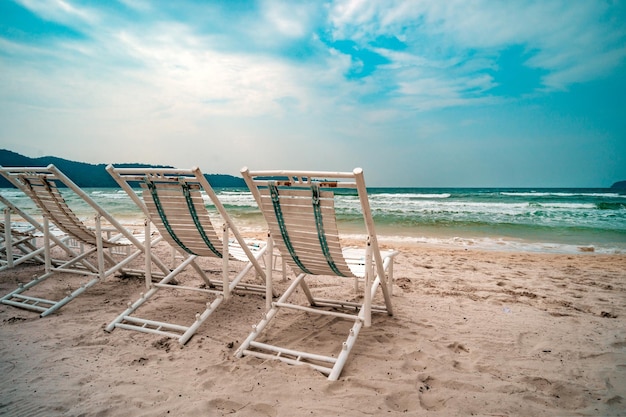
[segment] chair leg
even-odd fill
[[[104,271],[104,255],[102,234],[101,227],[101,218],[100,214],[96,214],[95,219],[96,233],[98,270],[100,279],[104,279],[105,272]]]
[[[272,308],[266,313],[258,324],[253,326],[253,330],[234,354],[238,358],[247,355],[258,357],[262,359],[269,359],[278,360],[293,365],[307,365],[327,375],[329,380],[337,380],[342,372],[361,329],[364,325],[367,312],[363,305],[360,305],[359,313],[355,315],[286,303],[298,286],[309,291],[304,281],[306,274],[302,273],[298,276],[280,298],[272,304]],[[256,340],[277,314],[282,307],[308,312],[331,316],[346,320],[354,320],[354,324],[350,330],[346,340],[342,343],[341,350],[336,358],[317,354],[294,350],[265,343],[257,342]],[[369,299],[373,298],[376,291],[381,283],[378,277],[373,281],[369,294]],[[330,302],[326,300],[320,300],[319,305],[338,306],[354,304],[352,303]],[[314,307],[316,301],[311,297]],[[330,366],[320,365],[324,363]]]
[[[196,261],[198,257],[194,255],[190,255],[179,265],[158,283],[151,284],[151,288],[131,305],[105,328],[108,333],[117,328],[161,335],[177,339],[182,346],[196,333],[198,329],[220,305],[225,299],[225,293],[229,293],[238,288],[243,277],[250,272],[253,266],[250,262],[230,281],[230,277],[227,284],[222,290],[215,289],[202,289],[170,284],[175,277],[190,265],[201,270]],[[195,316],[195,321],[189,326],[175,324],[162,321],[146,319],[131,315],[147,302],[160,290],[167,288],[195,292],[212,294],[216,298],[211,302],[207,302],[205,310]],[[242,284],[246,289],[253,290],[250,285]],[[219,286],[222,283],[215,283]]]
[[[235,354],[235,356],[240,359],[249,348],[251,343],[256,339],[277,313],[279,308],[273,302],[273,306],[264,314],[262,319],[258,324],[253,326],[253,330],[250,334],[238,349]],[[307,274],[299,274],[279,299],[277,303],[284,303],[291,295]]]
[[[223,226],[223,233],[222,240],[223,244],[222,257],[222,269],[223,291],[223,295],[225,300],[230,300],[229,271],[229,229],[226,223]]]
[[[334,381],[338,379],[340,375],[352,349],[355,343],[359,333],[363,325],[363,320],[356,320],[353,326],[350,330],[347,340],[343,342],[341,351],[338,357],[336,362],[328,376],[328,380]]]
[[[7,258],[7,262],[8,268],[13,268],[13,250],[11,230],[10,208],[6,207],[4,210],[5,232],[5,249]]]
[[[45,311],[40,314],[40,317],[45,317],[53,313],[68,303],[101,280],[99,278],[95,278],[83,285],[61,300],[57,302],[51,307]]]
[[[49,221],[46,215],[43,217],[44,239],[44,247],[45,271],[48,275],[51,271],[51,256],[50,251],[51,247],[50,240],[51,234],[49,225]]]
[[[105,329],[108,333],[112,331],[117,327],[123,327],[119,325],[156,293],[160,289],[157,285],[152,285],[148,292],[144,294],[142,293],[139,299],[132,304],[106,327]],[[166,284],[170,281],[196,259],[196,256],[190,256],[168,275],[161,280],[158,284]]]
[[[273,267],[274,269],[273,260],[273,241],[268,234],[268,239],[266,245],[266,262],[265,260],[266,268],[266,311],[270,311],[273,295]]]

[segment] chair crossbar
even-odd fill
[[[239,282],[236,286],[237,291],[265,294],[266,289],[265,285],[249,283],[247,282]],[[221,291],[223,290],[223,282],[218,281],[214,280],[210,280],[208,285],[213,286],[217,289]]]
[[[333,364],[337,362],[337,358],[330,356],[315,354],[307,352],[285,348],[269,344],[253,341],[250,346],[260,349],[271,351],[280,354],[285,354],[297,357],[297,358],[302,359],[312,360],[322,362],[327,362]]]
[[[168,331],[162,330],[161,331],[162,327],[152,328],[145,325],[140,326],[140,325],[125,323],[117,323],[116,328],[127,330],[136,331],[146,333],[159,335],[164,336],[171,338],[177,338],[181,337],[181,333],[185,332],[176,333],[172,331]]]
[[[362,303],[343,301],[314,298],[314,305],[320,307],[329,307],[347,309],[353,308],[358,310],[358,309],[362,308]],[[387,312],[387,308],[385,306],[377,305],[372,305],[371,307],[372,311],[381,312]]]
[[[243,353],[247,356],[251,356],[256,357],[260,359],[267,360],[278,360],[285,363],[296,366],[307,366],[314,369],[319,372],[328,375],[332,372],[332,368],[319,365],[314,363],[302,361],[303,357],[296,357],[296,359],[290,358],[281,353],[269,354],[257,351],[251,350],[244,350]]]
[[[335,311],[321,310],[323,309],[308,307],[296,304],[275,302],[274,301],[273,306],[277,307],[281,307],[293,309],[303,311],[320,315],[326,315],[349,320],[360,320],[356,315],[337,312]],[[326,304],[333,307],[337,305]]]
[[[64,273],[80,275],[91,276],[99,276],[99,272],[98,271],[94,272],[91,272],[85,269],[79,267],[75,268],[70,268],[56,267],[51,269],[54,271],[60,273]]]
[[[154,320],[150,320],[131,316],[125,316],[124,320],[131,323],[138,323],[142,325],[141,327],[151,326],[158,329],[166,328],[171,330],[175,330],[183,333],[189,329],[189,326],[185,326],[164,322]]]
[[[186,286],[175,284],[168,284],[154,283],[153,286],[161,288],[167,288],[181,290],[194,291],[204,293],[217,294],[221,294],[223,290],[216,290],[208,288],[200,288],[196,287]]]
[[[49,307],[54,305],[56,302],[51,300],[18,294],[12,294],[11,298],[3,300],[3,304],[11,305],[17,307],[42,312],[46,311]],[[49,306],[45,307],[40,306],[42,304],[46,304]],[[15,299],[22,300],[20,301],[15,301]]]
[[[0,267],[0,270],[34,259],[38,260],[40,263],[44,263],[45,261],[41,256],[45,249],[41,248],[38,249],[34,246],[30,244],[21,242],[14,242],[12,247],[21,251],[22,255],[21,256],[15,253],[11,253],[8,255],[6,260],[2,259],[2,263],[6,262],[6,265]]]
[[[24,244],[29,245],[30,243],[34,238],[32,235],[19,235],[23,237],[17,240],[13,240],[13,244],[16,246]],[[0,251],[5,252],[6,252],[6,247],[1,247]],[[4,229],[0,233],[5,233]],[[15,232],[11,232],[14,233],[15,235]]]

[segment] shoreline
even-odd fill
[[[379,236],[379,241],[391,242],[400,245],[428,248],[429,247],[437,248],[447,250],[466,250],[486,252],[552,254],[573,255],[600,255],[615,256],[626,255],[626,249],[610,248],[604,248],[591,245],[583,245],[563,244],[544,242],[525,241],[521,239],[505,238],[485,238],[481,239],[456,237],[444,238],[439,238],[388,236]]]
[[[568,229],[563,230],[553,229],[531,230],[514,224],[498,223],[478,228],[462,222],[449,225],[421,225],[404,224],[399,217],[398,222],[392,222],[389,218],[375,223],[377,234],[383,239],[396,241],[400,244],[411,242],[453,249],[457,247],[468,248],[478,248],[493,251],[502,251],[552,253],[583,253],[626,254],[626,235],[621,228],[592,231],[588,230],[579,232]],[[120,222],[134,226],[143,225],[143,217],[138,209],[122,190],[114,189],[104,192],[100,189],[88,189],[95,200]],[[255,233],[265,233],[264,221],[260,213],[249,196],[236,194],[236,196],[228,195],[220,196],[229,204],[233,205],[227,209],[240,230]],[[341,234],[354,235],[363,234],[363,228],[339,216],[337,220]],[[88,224],[92,222],[92,210],[78,201],[71,201],[77,206],[72,205],[78,215]],[[11,191],[20,198],[13,202],[29,208],[27,212],[37,218],[41,218],[31,201],[16,190]],[[376,193],[371,198],[376,199]]]
[[[388,247],[433,248],[448,250],[468,250],[484,252],[555,254],[573,255],[577,254],[594,255],[626,255],[626,249],[612,247],[606,248],[590,245],[580,245],[544,242],[494,236],[481,238],[452,236],[441,234],[436,236],[402,235],[390,233],[386,228],[382,233],[378,231],[378,237],[379,243]],[[243,224],[235,219],[238,229],[244,236],[265,241],[267,237],[267,230],[259,224],[261,222]],[[143,233],[143,221],[136,216],[116,216],[117,220],[127,228],[133,230],[137,233]],[[340,232],[343,239],[359,242],[365,242],[365,234],[357,233],[353,230],[347,233]],[[96,226],[91,218],[84,219],[85,224],[91,227]],[[42,222],[39,217],[33,216],[36,220]]]
[[[492,252],[510,252],[533,253],[562,254],[587,254],[626,255],[626,242],[620,247],[613,245],[608,246],[583,244],[563,243],[540,241],[498,235],[472,236],[458,236],[445,231],[437,233],[422,234],[404,229],[402,233],[398,233],[400,229],[375,225],[379,242],[387,242],[393,245],[404,246],[402,245],[425,247],[429,246],[453,250],[458,249],[467,249]],[[232,218],[242,233],[252,235],[265,241],[267,228],[262,226],[264,221],[260,216],[257,220],[251,222],[249,218],[244,221],[236,217]],[[365,242],[365,235],[363,229],[339,224],[339,231],[341,236],[347,239]]]

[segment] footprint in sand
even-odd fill
[[[418,404],[422,403],[420,397],[419,399],[419,394],[414,391],[400,391],[387,396],[385,399],[385,403],[392,411],[404,413],[413,412],[419,409]]]
[[[277,412],[275,408],[269,404],[261,403],[250,404],[250,403],[245,404],[225,399],[214,399],[208,402],[211,408],[221,412],[221,415],[234,414],[241,416],[277,417]]]
[[[447,346],[450,349],[455,353],[460,353],[462,352],[469,353],[469,349],[463,345],[457,342],[455,342]]]

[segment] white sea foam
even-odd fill
[[[385,199],[383,200],[391,199],[395,200],[412,199],[445,199],[451,197],[451,193],[380,193],[371,195],[370,199],[373,200]]]
[[[499,238],[476,238],[454,237],[442,237],[438,238],[432,237],[385,236],[380,236],[379,241],[392,245],[395,241],[400,244],[415,244],[445,248],[460,248],[493,251],[501,251],[569,254],[586,253],[611,254],[626,254],[626,248],[620,248],[612,246],[601,246],[578,245],[547,242],[537,242]]]
[[[128,194],[122,190],[112,190],[108,192],[99,190],[94,190],[89,194],[94,200],[107,199],[129,200]]]
[[[587,193],[579,192],[575,193],[561,192],[501,192],[501,194],[505,196],[522,197],[548,197],[552,196],[561,197],[589,197],[612,198],[626,198],[626,196],[618,193],[592,193],[594,192]]]

